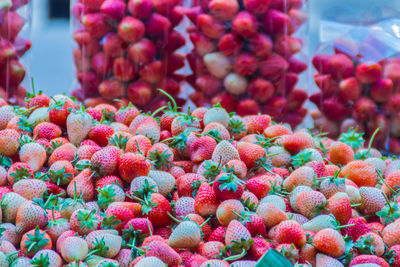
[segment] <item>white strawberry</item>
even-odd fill
[[[93,120],[91,116],[87,113],[85,111],[83,106],[82,105],[79,111],[73,112],[68,116],[67,121],[67,129],[68,137],[71,143],[75,145],[77,145],[84,140],[91,129],[92,127]]]

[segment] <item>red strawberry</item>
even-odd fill
[[[240,180],[237,176],[232,173],[222,173],[216,177],[213,185],[213,189],[215,193],[217,198],[222,201],[224,200],[231,199],[240,199],[241,196],[244,190],[244,181]]]
[[[73,103],[69,98],[65,97],[60,97],[60,99],[58,99],[53,103],[50,105],[49,110],[49,117],[51,122],[65,128],[68,115],[70,114],[72,109],[76,107],[74,105]]]
[[[103,147],[109,144],[108,138],[110,137],[114,134],[114,130],[108,125],[101,124],[95,126],[89,131],[88,136],[90,139],[94,141],[99,145]]]
[[[127,182],[130,182],[135,178],[139,176],[146,176],[149,174],[150,170],[150,164],[145,157],[139,154],[136,154],[128,152],[121,156],[118,168],[121,175],[121,178]]]
[[[194,207],[197,213],[201,215],[202,216],[215,215],[219,204],[219,202],[213,189],[208,183],[204,182],[200,185],[200,186],[195,198],[195,202]]]
[[[162,195],[157,193],[152,193],[149,198],[146,198],[143,203],[142,210],[143,215],[149,219],[155,227],[156,226],[161,226],[169,224],[171,222],[171,218],[169,217],[167,213],[171,213],[172,209],[170,204],[168,200]]]

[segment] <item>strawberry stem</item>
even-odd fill
[[[381,172],[379,170],[375,171],[377,172],[377,175],[380,181],[386,186],[395,194],[399,193],[398,192],[392,188],[392,187],[387,184],[385,180],[382,176]]]
[[[176,111],[177,109],[177,104],[174,98],[168,93],[162,89],[159,88],[158,91],[159,91],[163,94],[168,98],[169,98],[173,105],[173,111]]]
[[[362,203],[357,203],[359,204],[351,204],[351,207],[358,207],[362,205]]]
[[[167,212],[167,214],[171,219],[177,223],[180,223],[183,222],[174,217],[171,213]]]
[[[355,226],[355,224],[350,224],[346,225],[341,225],[336,227],[335,229],[337,230],[350,227]]]
[[[149,231],[149,235],[152,236],[153,235],[149,222],[148,218],[146,221],[146,225],[147,225]]]
[[[207,225],[208,221],[210,221],[211,217],[208,218],[200,225],[199,226],[201,229],[206,223]]]
[[[167,108],[167,106],[163,106],[153,112],[153,113],[149,116],[153,118],[155,115]]]
[[[223,259],[225,261],[234,261],[242,258],[246,255],[247,251],[243,248],[241,253],[236,255],[231,256]]]

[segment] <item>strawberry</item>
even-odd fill
[[[113,146],[108,146],[98,151],[92,155],[91,160],[91,166],[94,171],[97,175],[104,176],[111,175],[117,170],[120,159],[120,151],[117,147]]]
[[[39,227],[36,227],[36,228],[32,230],[25,233],[22,237],[20,246],[25,256],[32,257],[37,252],[43,249],[51,249],[52,247],[52,242],[48,234],[45,232],[39,229]]]
[[[99,124],[91,128],[89,132],[88,133],[88,137],[102,147],[106,146],[109,143],[108,138],[112,136],[114,134],[114,130],[111,127],[111,126],[103,124]]]
[[[313,244],[316,249],[328,255],[336,258],[341,256],[344,254],[345,250],[345,243],[342,236],[341,235],[338,231],[328,228],[317,232],[313,239]]]
[[[66,124],[67,118],[71,112],[71,110],[75,107],[72,101],[68,98],[63,96],[53,102],[50,106],[48,110],[49,112],[49,118],[51,122],[65,128]]]
[[[213,189],[215,193],[217,198],[222,201],[224,200],[233,199],[240,199],[241,196],[244,190],[244,181],[240,180],[237,176],[232,173],[222,173],[216,177],[213,185]]]
[[[47,263],[51,266],[62,266],[63,261],[59,254],[54,251],[50,249],[45,249],[38,251],[33,257],[30,264],[37,265],[42,265]]]
[[[82,238],[80,237],[74,236],[70,236],[65,239],[60,246],[60,250],[59,251],[61,255],[66,262],[73,262],[85,259],[89,251],[87,242]]]
[[[353,240],[356,240],[361,236],[370,232],[371,232],[371,230],[368,226],[367,222],[366,222],[365,218],[359,217],[361,218],[352,218],[346,223],[349,225],[355,224],[353,225],[355,226],[351,226],[341,229],[342,236],[343,235],[347,235],[353,238]]]
[[[352,259],[349,266],[355,266],[364,264],[371,265],[373,264],[384,267],[389,267],[390,265],[382,258],[375,255],[359,255]]]
[[[259,165],[262,160],[262,159],[266,157],[266,151],[261,146],[244,142],[238,142],[237,147],[240,157],[240,158],[246,165],[249,168],[255,167]]]
[[[289,151],[290,153],[295,154],[299,153],[302,150],[306,148],[310,148],[314,147],[315,143],[311,135],[305,132],[297,132],[297,133],[286,135],[281,136],[279,140],[278,138],[279,143],[281,143],[285,149]]]
[[[33,229],[37,226],[40,228],[44,228],[48,221],[48,219],[43,208],[31,201],[26,201],[19,206],[16,215],[15,224],[17,233],[25,233],[25,232]]]
[[[2,212],[2,216],[4,221],[7,222],[15,222],[17,212],[20,206],[28,200],[18,194],[13,192],[8,192],[2,196],[2,206],[1,204]]]
[[[163,170],[165,171],[171,168],[171,162],[174,161],[174,154],[172,149],[168,147],[168,145],[161,143],[155,143],[147,153],[147,157],[151,162],[154,167],[159,170]]]
[[[271,121],[271,117],[267,115],[250,115],[252,116],[248,116],[244,117],[244,122],[248,130],[248,132],[249,134],[256,133],[260,134],[264,132],[264,131],[269,125]]]
[[[351,217],[352,215],[352,209],[351,205],[350,200],[346,193],[340,192],[338,192],[329,198],[328,201],[327,209],[333,214],[338,222],[343,225],[347,223]]]
[[[364,210],[365,214],[369,214],[371,215],[375,214],[381,210],[385,205],[386,201],[382,191],[376,188],[370,187],[360,187],[359,192],[360,192],[362,207],[363,211]]]
[[[92,118],[89,114],[85,112],[83,106],[81,106],[79,111],[72,112],[68,117],[66,123],[67,128],[68,136],[69,139],[72,144],[77,145],[86,138],[92,127],[92,123],[93,119]]]
[[[35,179],[24,179],[16,182],[13,186],[13,188],[14,192],[20,195],[29,200],[31,200],[35,198],[41,198],[44,193],[46,192],[47,188],[47,187],[46,183],[41,180]]]
[[[41,122],[34,127],[33,131],[33,135],[36,136],[37,139],[42,139],[51,140],[55,138],[61,137],[62,133],[61,127],[56,124],[49,122]]]
[[[225,245],[227,246],[231,246],[231,251],[234,253],[239,253],[243,250],[248,251],[253,243],[250,232],[238,221],[236,220],[232,220],[229,224],[226,231],[225,240]]]
[[[296,200],[296,204],[298,207],[300,211],[300,213],[308,218],[312,218],[319,214],[325,209],[326,209],[327,202],[325,196],[321,193],[317,191],[304,191],[297,195]]]
[[[287,220],[288,218],[286,213],[273,204],[271,203],[263,203],[258,206],[256,212],[261,218],[264,222],[264,223],[267,228],[271,228],[283,221]]]
[[[154,226],[158,226],[167,225],[171,220],[167,213],[171,213],[172,209],[170,204],[168,200],[162,195],[158,193],[152,193],[149,198],[145,198],[143,203],[142,210],[143,215],[148,218],[152,223]]]
[[[242,204],[239,200],[229,199],[231,200],[226,200],[221,203],[218,207],[216,213],[217,218],[221,225],[226,226],[233,220],[235,219],[239,219],[241,213],[244,212],[244,208]]]
[[[211,159],[214,150],[217,145],[217,143],[214,138],[213,138],[209,136],[202,136],[190,143],[190,156],[192,161],[197,163],[198,162],[202,162],[202,161]]]
[[[201,232],[199,227],[196,223],[189,221],[184,221],[179,224],[173,231],[168,241],[169,245],[174,248],[194,248],[198,246],[201,240]]]
[[[343,264],[338,260],[325,254],[321,253],[317,253],[316,256],[316,262],[317,266],[343,266]]]
[[[120,250],[122,242],[122,238],[113,231],[109,230],[95,230],[86,235],[85,240],[88,244],[89,250],[98,250],[95,254],[100,256],[109,258],[113,258],[117,255]]]
[[[143,155],[131,153],[129,152],[121,156],[120,160],[119,158],[118,168],[121,175],[121,178],[127,182],[130,182],[135,178],[139,176],[146,176],[149,174],[150,170],[150,164]]]
[[[283,183],[283,187],[288,190],[291,191],[296,187],[299,185],[312,186],[314,185],[314,180],[313,180],[315,176],[316,175],[314,170],[310,167],[306,166],[303,166],[291,172],[290,176],[285,179]]]
[[[269,249],[273,249],[274,248],[273,244],[269,242],[263,238],[259,237],[253,237],[254,242],[250,248],[249,252],[250,256],[253,260],[257,260],[263,256]]]
[[[205,257],[209,259],[214,259],[218,257],[216,256],[219,256],[221,252],[221,248],[222,250],[224,246],[224,244],[218,241],[208,241],[210,242],[201,243],[197,249],[197,250],[201,256]]]
[[[207,183],[203,182],[200,186],[195,198],[194,208],[197,213],[202,216],[213,215],[215,215],[219,204],[219,201],[212,187]]]
[[[212,232],[209,238],[208,237],[208,241],[218,241],[222,243],[224,243],[226,231],[226,228],[222,226],[218,226],[220,227],[215,228]]]
[[[19,155],[21,162],[27,163],[32,169],[35,172],[39,171],[43,166],[47,158],[46,150],[39,144],[35,142],[30,142],[23,144],[20,148]]]
[[[377,256],[381,256],[383,255],[385,250],[385,246],[383,240],[381,236],[375,233],[368,233],[359,237],[355,244],[355,246],[360,253],[371,254],[376,254]]]
[[[17,162],[13,164],[12,164],[8,170],[7,175],[7,179],[10,184],[11,185],[15,184],[13,183],[21,179],[29,178],[33,178],[34,173],[30,166],[26,163],[21,162]]]
[[[227,128],[230,134],[235,140],[239,140],[244,137],[247,133],[247,128],[244,122],[244,119],[239,116],[235,115],[230,118]]]
[[[295,246],[300,247],[304,245],[306,240],[306,236],[300,225],[296,222],[291,220],[287,220],[279,223],[276,227],[276,237],[275,235],[276,240],[279,244],[283,243],[287,243],[297,245]]]
[[[74,160],[75,153],[77,149],[74,145],[70,143],[66,143],[54,149],[54,150],[51,154],[48,160],[48,165],[50,166],[57,161],[62,160],[70,161]]]
[[[143,115],[139,115],[133,119],[130,125],[129,126],[129,132],[134,135],[138,134],[143,135],[147,137],[154,143],[158,142],[160,138],[160,128],[157,122],[151,117],[150,117]]]
[[[83,209],[78,209],[73,212],[70,219],[70,223],[71,229],[83,235],[87,234],[97,229],[99,225],[99,223],[94,211],[90,211]]]
[[[340,165],[345,165],[350,162],[354,160],[354,153],[352,147],[342,142],[336,141],[338,142],[333,142],[330,146],[328,153],[329,158],[332,163],[337,165],[342,164]]]
[[[176,201],[175,206],[175,213],[177,217],[183,217],[191,213],[195,213],[194,206],[194,198],[190,197],[181,197]]]
[[[82,196],[82,200],[88,201],[92,200],[94,197],[94,189],[93,182],[90,178],[95,174],[89,169],[85,169],[78,175],[68,184],[67,191],[68,196],[73,197],[78,196]]]
[[[246,188],[252,193],[259,199],[260,199],[268,195],[269,192],[274,185],[279,186],[281,185],[281,181],[280,177],[274,176],[270,174],[264,174],[266,175],[261,175],[255,176],[246,181]]]
[[[227,127],[229,123],[229,114],[225,111],[227,110],[223,109],[220,105],[215,105],[211,108],[206,110],[206,111],[204,114],[203,119],[204,125],[208,125],[210,123],[214,122],[218,122],[222,124],[223,126]]]
[[[372,187],[376,185],[377,179],[377,175],[375,169],[372,164],[364,161],[356,160],[345,165],[342,169],[339,174],[340,177],[345,177],[349,179],[355,183],[359,186],[367,186]]]
[[[171,193],[175,187],[175,179],[172,175],[167,172],[161,171],[151,170],[148,174],[148,176],[156,182],[158,189],[160,194],[166,196]]]
[[[129,138],[129,139],[126,145],[126,152],[138,153],[142,152],[141,153],[146,156],[147,155],[149,150],[152,148],[152,144],[150,139],[143,135],[136,135],[133,137]]]
[[[178,253],[169,246],[166,244],[160,241],[154,241],[149,244],[145,254],[147,258],[148,257],[154,256],[161,260],[166,264],[171,265],[171,266],[178,265],[181,261],[181,259]],[[145,266],[147,265],[142,265]]]
[[[385,244],[389,247],[399,244],[400,240],[400,234],[397,221],[393,223],[389,224],[383,229],[382,236]]]
[[[231,160],[236,159],[240,159],[239,153],[235,147],[232,144],[225,140],[219,142],[214,151],[212,155],[212,160],[216,162],[221,162],[222,166],[229,162]]]

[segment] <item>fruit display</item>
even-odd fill
[[[178,99],[181,88],[180,82],[185,78],[175,72],[184,66],[185,56],[176,51],[187,43],[184,37],[176,28],[184,16],[184,10],[181,4],[181,0],[105,0],[76,0],[71,3],[73,38],[77,45],[73,52],[73,56],[76,68],[76,75],[79,86],[71,94],[81,101],[92,102],[99,99],[110,101],[123,98],[127,99],[140,108],[147,110],[156,109],[166,103],[165,98],[156,89],[161,88],[179,100],[180,105],[184,103],[182,99]]]
[[[335,54],[319,54],[314,56],[312,62],[317,72],[314,76],[314,80],[320,91],[311,96],[310,100],[316,104],[319,111],[311,113],[317,128],[327,132],[333,137],[337,137],[342,132],[346,132],[350,127],[357,128],[359,132],[365,132],[366,138],[370,138],[377,128],[381,129],[374,139],[375,147],[397,154],[400,154],[400,132],[398,128],[400,95],[399,91],[400,79],[399,73],[400,67],[400,58],[388,58],[377,61],[365,61],[360,51],[362,47],[347,41],[339,40],[335,45]]]
[[[31,42],[29,39],[25,39],[29,33],[30,19],[31,13],[30,0],[7,0],[5,1],[0,1],[0,95],[1,97],[19,105],[23,105],[26,94],[26,89],[21,85],[26,75],[27,69],[26,62],[21,62],[21,58],[28,52],[31,47]]]
[[[400,266],[400,214],[398,205],[400,182],[400,159],[385,157],[353,129],[336,140],[302,129],[295,132],[288,126],[274,122],[269,115],[263,114],[245,116],[229,113],[219,105],[183,111],[178,108],[173,98],[159,90],[170,99],[167,109],[161,109],[153,113],[143,113],[132,103],[117,108],[109,104],[102,104],[86,109],[64,95],[48,96],[42,93],[30,94],[25,107],[8,105],[4,100],[0,105],[0,231],[0,266],[115,266],[128,267],[157,266],[254,266],[259,259],[267,263],[272,257],[262,257],[266,253],[275,252],[283,258],[298,266]]]
[[[294,35],[307,19],[307,15],[303,10],[303,0],[212,0],[208,1],[194,0],[194,6],[188,9],[187,16],[193,24],[187,30],[194,48],[186,57],[193,73],[186,78],[195,90],[189,98],[198,106],[208,106],[219,103],[229,111],[235,111],[240,115],[252,115],[260,113],[269,113],[276,121],[289,123],[293,127],[302,122],[307,112],[303,105],[307,98],[307,91],[296,87],[300,74],[307,69],[307,64],[296,57],[303,47],[303,40]]]

